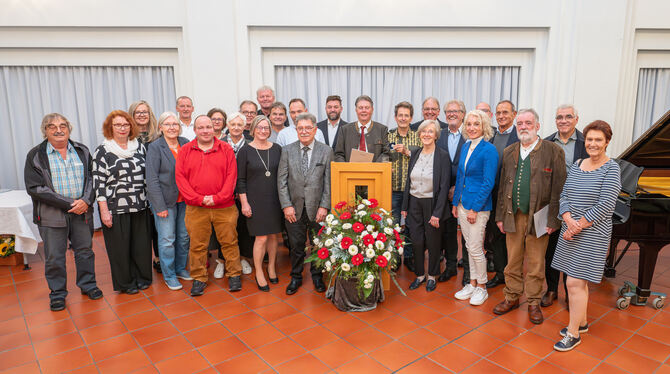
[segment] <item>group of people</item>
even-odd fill
[[[318,123],[301,98],[290,99],[288,106],[276,101],[273,89],[265,85],[257,90],[257,103],[246,99],[232,115],[218,108],[193,118],[193,100],[183,95],[176,100],[176,113],[164,112],[157,119],[146,101],[133,102],[128,111],[113,110],[101,127],[105,141],[91,154],[86,146],[70,139],[72,125],[61,113],[46,114],[40,127],[45,140],[28,153],[24,172],[27,191],[33,199],[34,218],[44,241],[51,310],[63,310],[67,296],[65,254],[69,242],[75,254],[78,287],[93,300],[103,296],[96,283],[92,250],[93,204],[97,200],[114,290],[134,295],[152,284],[152,257],[158,257],[164,282],[172,291],[183,288],[179,280],[192,280],[191,296],[202,295],[208,282],[209,250],[219,249],[214,277],[227,276],[230,292],[242,290],[241,273],[251,259],[258,289],[266,292],[279,281],[276,266],[278,243],[287,235],[292,268],[286,294],[295,294],[301,285],[306,245],[330,210],[330,162],[350,162],[353,150],[370,153],[373,161],[392,163],[392,211],[408,239],[403,262],[417,276],[408,287],[416,290],[423,282],[428,292],[457,274],[458,225],[462,234],[463,288],[453,296],[479,306],[488,299],[487,289],[503,284],[505,299],[492,310],[500,315],[518,307],[520,297],[525,293],[530,321],[539,325],[543,320],[541,308],[555,302],[561,271],[569,294],[570,321],[555,349],[568,350],[580,343],[579,334],[587,331],[588,281],[600,282],[611,230],[611,216],[620,187],[619,166],[605,155],[612,133],[608,123],[594,120],[581,132],[575,128],[579,118],[575,107],[565,104],[556,110],[556,132],[545,139],[539,138],[540,119],[533,109],[518,110],[509,99],[497,103],[494,113],[486,102],[467,112],[464,103],[454,99],[443,106],[446,122],[439,121],[440,104],[431,96],[422,103],[422,120],[411,124],[415,108],[403,100],[394,107],[395,130],[372,120],[374,100],[362,94],[354,102],[357,119],[349,123],[341,118],[343,102],[336,94],[325,99],[327,118]],[[310,274],[316,291],[325,292],[322,270],[310,265]],[[486,251],[490,253],[496,275],[488,280]],[[491,125],[495,114],[497,128]]]

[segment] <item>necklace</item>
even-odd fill
[[[268,161],[266,165],[265,161],[262,158],[257,148],[254,147],[259,158],[263,164],[263,165],[266,170],[265,175],[266,177],[270,177],[271,176],[271,172],[269,170],[269,159],[270,149],[266,150],[268,151]]]

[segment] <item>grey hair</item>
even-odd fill
[[[451,104],[455,104],[459,105],[460,111],[465,114],[466,112],[466,108],[464,102],[460,100],[451,100],[446,103],[445,102],[444,110],[446,113],[447,107]]]
[[[578,117],[578,112],[576,108],[575,108],[573,104],[562,104],[557,107],[556,111],[563,109],[572,109],[573,113],[575,117]]]
[[[432,100],[433,102],[434,100],[437,105],[438,109],[438,111],[440,106],[439,101],[438,99],[432,96],[426,97],[422,104],[422,108],[424,107],[427,102]]]
[[[508,100],[500,100],[496,105],[496,110],[498,105],[499,106],[501,104],[506,103],[510,105],[512,110],[512,112],[516,112],[516,107],[514,103],[512,101]]]
[[[257,96],[261,91],[265,91],[269,90],[271,91],[273,96],[275,96],[275,92],[273,88],[267,85],[263,85],[257,89],[256,92]]]
[[[170,118],[170,117],[174,118],[179,124],[179,117],[173,112],[167,111],[162,113],[159,117],[158,122],[158,127],[162,126],[166,120]],[[179,129],[179,134],[181,135],[182,130],[182,126],[180,124]],[[162,136],[162,134],[158,136]]]
[[[309,120],[314,125],[315,125],[317,121],[315,116],[312,114],[308,112],[303,112],[296,117],[296,126],[297,124],[297,123],[303,120]]]
[[[72,130],[72,125],[66,117],[59,113],[51,113],[44,116],[41,124],[40,129],[42,134],[45,139],[47,138],[46,129],[47,125],[55,118],[59,118],[65,121],[68,127],[70,134]]]
[[[230,123],[237,118],[239,118],[244,122],[242,123],[246,123],[246,118],[241,112],[237,111],[229,115],[227,119],[227,124],[231,124]]]
[[[256,127],[259,123],[263,121],[267,121],[269,126],[270,125],[271,125],[269,118],[264,115],[257,115],[253,120],[250,126],[249,131],[250,135],[254,138],[254,131]]]
[[[250,100],[244,100],[240,103],[239,108],[241,112],[242,108],[241,110],[242,106],[248,104],[255,105],[253,106],[257,109],[254,110],[258,110],[258,106],[254,101]]]
[[[441,131],[441,128],[439,124],[436,120],[424,120],[419,126],[417,130],[417,134],[419,134],[427,127],[431,125],[434,127],[436,135],[435,142],[439,139]]]
[[[193,100],[188,96],[181,96],[176,99],[176,105],[175,103],[176,107],[178,105],[180,100],[184,99],[188,99],[191,103],[192,107],[194,105],[193,102]]]
[[[466,138],[468,137],[466,129],[468,118],[472,116],[477,117],[481,126],[483,134],[483,138],[487,141],[492,138],[493,134],[493,130],[491,124],[491,118],[484,112],[480,110],[475,109],[467,113],[464,118],[464,121],[461,127],[461,132]]]
[[[535,122],[538,123],[539,123],[539,116],[537,112],[534,109],[530,108],[526,108],[524,109],[520,109],[518,112],[517,117],[524,113],[532,113],[534,117]]]

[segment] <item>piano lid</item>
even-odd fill
[[[622,153],[618,158],[628,161],[637,166],[643,167],[647,169],[670,169],[670,111],[668,111],[650,128]]]

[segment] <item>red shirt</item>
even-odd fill
[[[178,153],[181,148],[181,145],[177,144],[177,149],[170,148],[170,150],[172,153],[175,159],[175,161],[178,157]],[[178,195],[177,203],[185,201],[181,193],[180,192]]]
[[[234,204],[234,193],[237,177],[237,166],[234,151],[230,145],[215,138],[213,147],[206,151],[200,150],[196,139],[182,146],[177,157],[175,175],[177,186],[187,205],[200,206],[208,208],[225,208]],[[214,200],[214,206],[205,206],[201,203],[206,195],[212,195]]]

